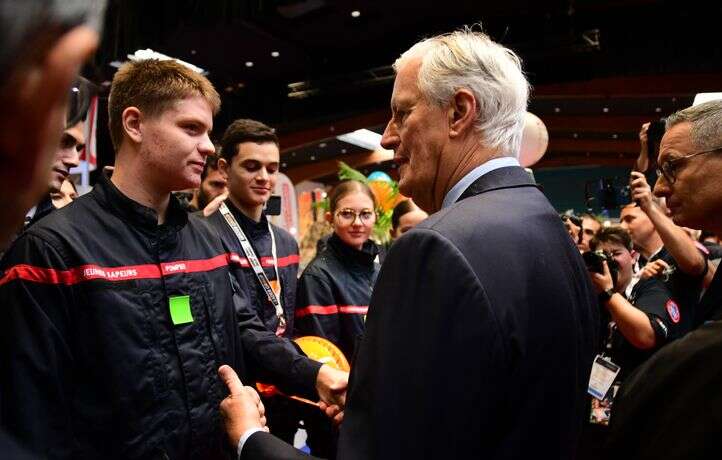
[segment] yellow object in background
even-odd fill
[[[315,336],[305,336],[294,339],[301,349],[309,358],[332,367],[346,372],[350,372],[350,366],[348,361],[342,351],[335,345],[331,342],[323,338]],[[313,405],[318,405],[315,402],[295,396],[286,395],[280,391],[273,385],[258,382],[256,385],[258,392],[265,397],[270,397],[276,395],[280,395]]]

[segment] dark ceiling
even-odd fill
[[[330,0],[154,0],[110,1],[103,40],[90,73],[98,81],[111,80],[115,68],[108,65],[139,49],[149,48],[203,67],[223,97],[223,107],[215,122],[218,136],[231,120],[241,117],[257,118],[278,128],[281,135],[285,161],[290,169],[343,155],[335,134],[362,127],[377,128],[384,123],[393,80],[390,63],[419,38],[480,22],[489,35],[520,53],[534,90],[530,110],[540,116],[549,127],[551,139],[547,165],[586,163],[598,163],[633,154],[640,122],[657,117],[689,104],[694,93],[705,89],[722,90],[722,49],[718,35],[721,3],[641,0],[574,0],[481,2],[398,0],[376,1]],[[347,148],[347,155],[360,155],[358,151]]]

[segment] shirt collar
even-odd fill
[[[480,177],[492,171],[505,167],[516,166],[521,166],[515,157],[501,157],[492,159],[478,166],[468,173],[448,191],[442,203],[442,209],[447,207],[456,202],[466,189]]]

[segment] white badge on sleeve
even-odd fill
[[[599,400],[603,400],[613,383],[621,368],[615,364],[608,358],[606,358],[601,355],[597,355],[594,360],[588,387],[588,393]]]

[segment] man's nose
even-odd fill
[[[80,160],[80,153],[76,147],[77,146],[73,146],[63,150],[62,161],[65,166],[69,169],[79,166]]]
[[[398,134],[392,121],[389,121],[382,136],[381,143],[382,147],[388,150],[395,150],[399,143],[399,139]]]
[[[267,181],[269,177],[268,171],[265,167],[261,167],[258,171],[256,178],[260,181]]]
[[[660,176],[656,182],[653,189],[653,194],[658,197],[666,197],[670,194],[670,190],[666,179],[664,176]]]
[[[215,151],[215,147],[208,134],[205,134],[203,138],[198,147],[200,153],[205,156],[212,155]]]

